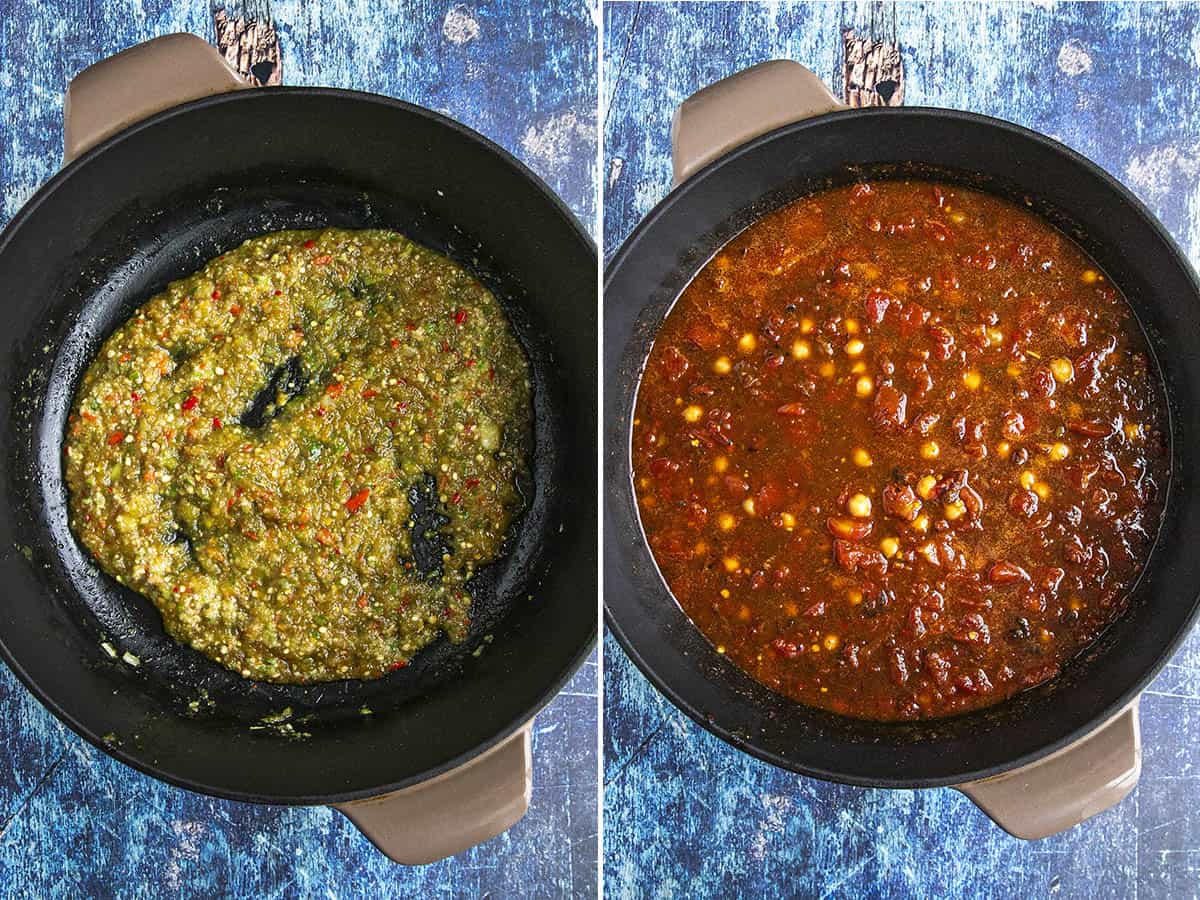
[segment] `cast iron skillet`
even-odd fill
[[[654,684],[698,723],[742,750],[781,767],[828,780],[869,786],[922,787],[962,784],[1022,766],[1077,741],[1129,705],[1171,656],[1195,618],[1200,594],[1200,500],[1190,479],[1200,463],[1200,284],[1164,229],[1130,192],[1089,160],[1046,137],[1001,121],[950,110],[902,108],[834,112],[778,128],[716,159],[667,196],[630,236],[607,268],[605,283],[605,599],[607,624],[630,657]],[[800,705],[759,685],[712,648],[671,597],[648,550],[636,512],[630,470],[631,413],[643,365],[659,324],[683,288],[714,252],[750,223],[802,194],[867,178],[911,177],[957,182],[1026,204],[1079,242],[1127,294],[1163,375],[1169,396],[1172,473],[1162,531],[1127,613],[1057,679],[988,710],[939,721],[903,725],[858,721]]]
[[[531,719],[578,667],[595,640],[596,531],[595,432],[596,255],[588,237],[561,202],[519,162],[479,135],[431,111],[379,96],[329,89],[270,88],[215,96],[162,112],[102,142],[54,176],[15,217],[0,239],[0,275],[7,323],[0,347],[0,412],[8,442],[0,461],[0,572],[6,591],[0,610],[0,653],[30,690],[73,729],[123,762],[173,784],[232,799],[293,804],[330,803],[379,794],[424,780],[476,756]],[[61,460],[64,420],[78,380],[100,341],[153,293],[251,236],[278,229],[324,226],[392,228],[449,255],[476,273],[502,299],[532,363],[536,413],[534,490],[507,554],[475,587],[475,624],[465,647],[441,641],[422,652],[411,666],[381,679],[296,687],[246,681],[167,637],[153,605],[101,573],[67,529]],[[288,740],[287,728],[261,721],[291,708],[290,726],[309,737]],[[135,667],[119,660],[126,651],[141,661]],[[100,647],[104,641],[117,648],[116,661]]]

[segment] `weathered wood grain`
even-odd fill
[[[1200,894],[1200,635],[1193,634],[1142,699],[1144,767],[1140,786],[1127,802],[1068,833],[1035,843],[1018,842],[996,828],[964,798],[949,790],[913,792],[865,790],[796,777],[739,753],[690,722],[641,676],[610,637],[605,640],[605,893],[613,897],[797,896],[806,897],[1194,897]],[[1054,136],[1094,160],[1126,183],[1164,222],[1195,265],[1200,263],[1200,5],[1196,4],[1039,3],[751,3],[607,4],[604,23],[605,254],[611,256],[634,226],[670,188],[669,128],[672,111],[691,91],[765,58],[792,58],[813,68],[836,91],[844,87],[844,31],[899,44],[904,66],[906,103],[967,109],[1009,119]]]
[[[850,107],[899,106],[904,103],[904,84],[903,61],[900,47],[894,42],[859,36],[853,29],[847,29],[843,35],[843,83],[842,96],[845,103]]]
[[[537,719],[534,730],[534,792],[530,813],[508,834],[451,860],[414,870],[395,866],[374,850],[340,815],[326,809],[289,809],[223,802],[169,787],[120,765],[75,737],[35,701],[4,666],[0,666],[0,732],[5,736],[0,778],[0,897],[365,897],[594,896],[597,863],[596,726],[597,665],[593,659]],[[596,220],[595,24],[593,11],[580,0],[556,0],[533,7],[513,0],[474,3],[427,0],[277,0],[270,7],[288,82],[378,91],[444,111],[509,149],[549,182],[589,228]],[[0,0],[0,223],[6,222],[61,163],[63,91],[71,74],[112,53],[160,34],[188,30],[214,41],[214,22],[209,0],[65,0],[44,4]],[[251,16],[265,2],[221,6]]]
[[[228,4],[218,0],[213,5],[212,12],[216,46],[230,66],[242,74],[248,82],[259,86],[278,85],[282,83],[282,62],[279,39],[267,0],[237,4]]]

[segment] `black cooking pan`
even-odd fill
[[[1040,837],[1070,826],[1120,800],[1135,785],[1140,767],[1136,699],[1185,636],[1197,613],[1200,590],[1200,498],[1190,480],[1200,464],[1200,284],[1164,229],[1130,192],[1083,156],[1043,136],[1001,121],[950,110],[908,108],[845,110],[808,69],[779,60],[753,68],[704,90],[680,107],[673,134],[677,186],[643,221],[613,259],[605,278],[605,596],[607,623],[628,654],[653,683],[692,718],[731,744],[775,765],[827,780],[892,788],[959,786],[1004,827],[1021,837]],[[764,688],[715,651],[672,598],[646,545],[636,511],[630,466],[631,416],[642,369],[659,324],[684,287],[714,252],[750,223],[802,194],[859,180],[907,176],[945,180],[994,193],[1030,207],[1075,239],[1125,292],[1149,341],[1169,393],[1172,472],[1162,532],[1126,614],[1058,678],[999,706],[951,719],[907,724],[860,721],[806,707]]]
[[[385,97],[339,90],[287,88],[226,91],[243,85],[200,38],[177,34],[143,45],[88,69],[69,88],[66,121],[69,163],[18,212],[0,239],[0,275],[7,323],[2,340],[0,410],[9,442],[0,462],[0,570],[6,590],[0,609],[0,653],[30,690],[78,733],[124,762],[167,782],[225,798],[285,804],[336,803],[395,858],[420,863],[462,849],[511,825],[529,802],[528,722],[576,670],[594,643],[596,626],[595,317],[596,254],[586,234],[550,190],[501,148],[441,115]],[[466,265],[501,299],[531,360],[535,403],[534,489],[503,558],[473,583],[474,623],[465,646],[438,641],[407,667],[378,680],[295,686],[249,682],[167,637],[153,604],[102,574],[68,529],[61,461],[65,417],[79,378],[104,337],[162,287],[252,236],[279,229],[323,226],[396,229]],[[385,801],[350,802],[398,791]]]

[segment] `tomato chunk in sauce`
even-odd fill
[[[879,180],[804,197],[760,220],[722,249],[693,280],[664,321],[650,354],[636,404],[632,456],[639,511],[652,552],[678,603],[715,647],[765,686],[803,703],[860,718],[887,720],[942,717],[990,705],[1053,677],[1121,614],[1158,532],[1169,469],[1164,392],[1141,332],[1121,293],[1078,246],[1036,215],[998,198],[952,185]]]

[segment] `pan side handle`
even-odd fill
[[[134,46],[92,65],[74,77],[67,87],[64,104],[64,163],[69,162],[109,136],[155,113],[195,99],[250,87],[248,83],[227,65],[215,48],[195,34],[179,33],[159,37]]]
[[[387,795],[335,805],[376,847],[394,861],[406,865],[424,865],[452,856],[505,832],[523,817],[529,806],[532,784],[531,721],[508,739],[465,764],[432,779]]]
[[[686,99],[675,112],[671,130],[674,184],[678,185],[712,161],[732,149],[774,129],[803,119],[845,108],[814,72],[791,60],[772,60],[758,64],[705,87]]]
[[[1035,763],[1001,775],[956,787],[994,821],[1013,836],[1027,840],[1040,839],[1069,829],[1117,804],[1129,794],[1137,784],[1141,769],[1141,746],[1138,705],[1137,700],[1113,719],[1085,738]]]

